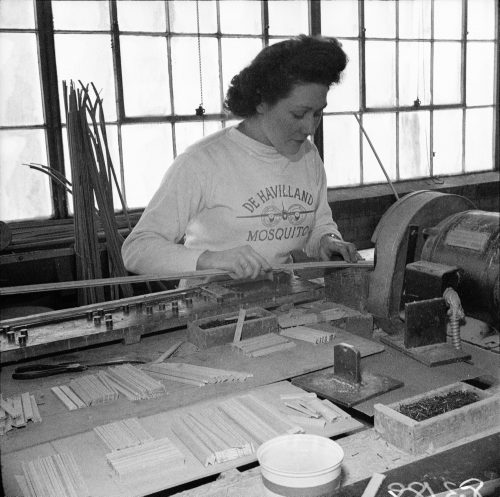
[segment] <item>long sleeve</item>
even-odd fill
[[[314,225],[307,243],[306,246],[306,252],[309,257],[318,257],[320,240],[323,235],[330,233],[337,235],[341,240],[342,238],[341,234],[338,229],[337,224],[333,221],[332,214],[327,198],[327,188],[326,175],[322,161],[318,154],[316,159],[318,168],[318,193],[319,203],[315,214]]]
[[[195,270],[197,261],[203,250],[188,248],[179,243],[184,235],[190,219],[194,217],[202,208],[204,202],[202,185],[203,181],[199,172],[189,160],[189,156],[181,155],[174,162],[166,173],[158,190],[154,195],[139,221],[125,241],[122,247],[122,254],[126,268],[133,273],[142,274],[162,274],[174,272]]]

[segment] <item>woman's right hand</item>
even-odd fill
[[[201,254],[197,262],[197,269],[222,269],[228,271],[230,275],[233,279],[255,279],[262,273],[270,272],[272,269],[269,263],[249,245],[245,245],[222,251],[211,251],[207,250]]]

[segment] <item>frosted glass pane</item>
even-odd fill
[[[170,22],[170,28],[172,32],[181,33],[197,33],[197,24],[196,1],[175,0],[168,2]],[[215,33],[217,30],[217,19],[216,4],[215,0],[204,0],[198,2],[200,30],[200,33]]]
[[[10,221],[35,218],[48,218],[53,214],[48,176],[41,172],[33,170],[21,164],[32,162],[47,165],[48,161],[46,153],[45,134],[43,130],[13,130],[9,131],[3,130],[0,134],[0,219],[4,221]]]
[[[324,35],[337,37],[348,36],[358,36],[358,2],[347,0],[323,0],[321,3],[321,22],[322,32]]]
[[[399,167],[400,179],[428,176],[430,175],[430,120],[429,112],[419,111],[421,112],[408,112],[400,113],[399,155],[400,153]]]
[[[129,208],[138,208],[146,206],[158,188],[161,180],[173,159],[172,138],[171,124],[144,124],[122,126],[122,145],[127,204]]]
[[[466,130],[465,153],[465,172],[484,170],[490,170],[494,168],[493,157],[494,150],[493,133],[493,124],[494,116],[492,108],[483,108],[479,109],[466,109]]]
[[[399,75],[399,104],[402,106],[410,106],[414,105],[414,101],[418,98],[423,106],[430,103],[430,42],[400,42]]]
[[[196,37],[177,37],[172,40],[172,67],[175,114],[195,115],[195,109],[201,104],[200,73],[198,50],[198,43]],[[207,113],[221,113],[221,99],[219,77],[218,50],[217,40],[213,38],[201,38],[201,70],[203,86],[203,97],[204,107]]]
[[[462,32],[462,0],[434,0],[434,37],[437,39],[460,39]]]
[[[125,112],[126,116],[150,115],[164,115],[171,113],[170,100],[167,55],[167,44],[165,39],[161,37],[127,36],[120,36],[122,63],[123,85]]]
[[[163,1],[149,0],[143,0],[139,2],[135,0],[120,0],[117,4],[117,12],[119,28],[121,31],[166,32],[166,5]]]
[[[221,32],[228,34],[262,34],[261,9],[261,1],[231,0],[226,0],[220,3],[220,16]]]
[[[434,112],[433,121],[433,151],[434,155],[433,160],[433,174],[438,175],[457,174],[462,172],[462,121],[463,113],[461,109],[455,109],[451,110],[438,110]]]
[[[366,79],[366,99],[367,107],[378,107],[393,106],[396,104],[395,77],[395,42],[377,41],[367,41],[365,55]]]
[[[122,195],[124,190],[124,186],[122,181],[119,155],[117,125],[106,125],[107,141],[111,157],[112,163]],[[72,183],[72,176],[71,165],[68,148],[68,144],[66,128],[63,128],[63,147],[65,167],[65,177]],[[118,193],[113,182],[113,199],[115,211],[122,211],[122,206]],[[68,201],[68,211],[71,215],[74,213],[73,204],[73,199],[72,194],[68,193],[67,195]]]
[[[59,0],[52,2],[52,6],[54,25],[54,29],[59,30],[110,30],[110,21],[109,2],[106,0]]]
[[[348,56],[349,61],[341,77],[340,83],[332,86],[328,95],[328,105],[325,112],[338,111],[336,112],[350,110],[357,111],[359,107],[359,43],[355,41],[342,40],[342,47]]]
[[[253,59],[260,51],[263,48],[261,40],[255,39],[231,38],[224,38],[221,40],[222,44],[222,55],[223,85],[224,93],[226,92],[232,78],[241,71],[244,67],[248,66]]]
[[[494,98],[494,42],[467,42],[467,52],[466,101],[467,105],[493,104]]]
[[[399,34],[400,38],[422,39],[423,38],[431,38],[431,1],[427,0],[399,0]]]
[[[363,117],[363,126],[367,133],[387,173],[392,180],[396,179],[396,121],[395,114],[380,114],[365,114]],[[365,136],[363,134],[363,183],[387,182],[386,178],[378,162],[372,149]]]
[[[72,80],[78,84],[79,79],[85,85],[93,82],[102,97],[105,116],[107,121],[116,119],[116,108],[113,69],[111,50],[111,40],[110,35],[90,34],[60,34],[55,36],[55,47],[58,72],[58,79],[60,83],[60,102],[62,119],[65,123],[64,99],[62,89],[62,81],[68,81]]]
[[[0,125],[24,125],[43,124],[43,113],[36,41],[36,35],[29,33],[11,33],[7,34],[0,34],[0,67],[9,69],[0,71]]]
[[[309,21],[308,4],[307,0],[274,0],[268,3],[269,17],[269,34],[274,35],[296,35],[302,33],[306,34],[309,33]]]
[[[368,37],[395,37],[396,18],[395,1],[393,0],[370,0],[365,2],[364,6],[365,12],[365,35]]]
[[[438,105],[443,104],[456,103],[460,103],[461,99],[461,44],[458,42],[436,42],[434,46],[434,65],[433,102]]]
[[[495,35],[495,0],[468,0],[467,23],[468,39],[494,39]]]
[[[175,127],[176,151],[178,155],[183,152],[186,148],[202,138],[211,134],[221,129],[222,126],[220,121],[205,121],[205,123],[199,122],[193,122],[177,123]]]
[[[0,0],[0,28],[5,29],[31,29],[35,28],[34,6],[33,0]]]
[[[328,186],[354,185],[360,183],[359,131],[359,127],[354,117],[350,115],[348,116],[325,116],[323,120],[324,138],[324,160]]]

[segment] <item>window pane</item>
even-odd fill
[[[138,208],[146,206],[159,186],[162,179],[173,159],[171,125],[167,124],[144,124],[122,126],[122,143],[126,194],[128,208]]]
[[[107,141],[111,157],[112,163],[122,195],[125,187],[124,186],[122,181],[119,156],[118,142],[117,125],[106,125]],[[72,176],[71,165],[68,148],[68,144],[66,128],[63,129],[63,146],[65,166],[65,176],[68,181],[72,182]],[[112,184],[113,192],[113,199],[115,211],[122,211],[122,205],[113,180]],[[68,193],[67,195],[68,203],[68,211],[71,215],[74,213],[73,204],[73,199],[72,194]]]
[[[178,33],[197,33],[197,24],[196,1],[175,0],[168,2],[170,25],[171,31]],[[215,33],[217,30],[217,21],[216,4],[215,0],[204,0],[198,2],[200,33]]]
[[[378,107],[393,106],[396,104],[395,77],[395,43],[383,41],[367,41],[365,54],[366,74],[366,99],[367,107]]]
[[[122,0],[117,3],[117,12],[119,27],[121,31],[166,32],[166,14],[165,3],[152,0],[143,0],[140,2],[133,0]]]
[[[360,182],[359,132],[359,127],[354,117],[350,115],[348,116],[325,116],[323,121],[324,135],[324,160],[328,186],[352,185]]]
[[[167,44],[165,39],[161,37],[127,36],[120,36],[120,44],[122,60],[123,87],[125,111],[127,116],[150,115],[160,115],[171,114],[167,57]]]
[[[174,37],[172,41],[172,69],[174,96],[174,108],[176,114],[195,115],[195,109],[201,104],[200,72],[197,37]],[[203,104],[207,113],[221,113],[221,105],[217,40],[213,38],[202,38],[200,42],[201,54],[201,70],[203,86]]]
[[[433,121],[433,175],[457,174],[462,172],[462,117],[463,113],[461,109],[454,109],[452,110],[439,110],[434,112]]]
[[[492,108],[483,108],[479,109],[466,109],[466,130],[465,153],[465,171],[468,172],[493,169],[493,122],[494,116]]]
[[[34,6],[33,0],[0,0],[0,28],[7,29],[33,29],[35,26],[35,22],[33,4]]]
[[[328,105],[325,111],[341,111],[352,110],[357,111],[359,107],[359,45],[357,41],[342,40],[342,47],[350,60],[341,76],[340,83],[332,86],[328,96]]]
[[[337,37],[348,36],[358,36],[358,2],[354,1],[323,0],[321,3],[321,28],[324,35]]]
[[[431,4],[433,3],[428,0],[399,0],[399,34],[400,38],[420,39],[426,38],[430,38],[431,34]]]
[[[111,52],[111,40],[110,35],[90,34],[60,34],[55,36],[55,47],[59,82],[73,80],[79,87],[79,79],[85,85],[93,82],[100,94],[103,101],[105,116],[108,121],[116,119],[116,112],[113,67]],[[60,87],[60,100],[62,119],[65,123],[64,99],[61,85]]]
[[[175,128],[176,150],[178,155],[184,151],[189,146],[200,139],[221,129],[222,126],[220,121],[205,121],[205,123],[201,122],[192,122],[176,123]]]
[[[59,30],[110,30],[109,5],[108,0],[60,0],[52,2],[54,29]]]
[[[226,92],[232,78],[251,62],[253,58],[257,55],[262,48],[262,44],[261,40],[255,39],[225,38],[221,39],[222,45],[222,57],[223,85],[224,93]]]
[[[433,86],[433,103],[439,105],[439,104],[460,103],[461,99],[461,46],[460,42],[436,42],[434,46],[434,63]]]
[[[468,0],[467,23],[468,39],[494,39],[495,35],[495,0]]]
[[[367,37],[395,37],[396,16],[395,13],[395,0],[370,0],[365,2],[364,6],[365,12],[365,33]]]
[[[462,31],[462,0],[434,0],[434,37],[438,39],[460,39]]]
[[[39,77],[36,41],[36,35],[29,33],[17,33],[5,34],[1,33],[0,38],[0,67],[9,69],[0,71],[0,125],[6,126],[10,125],[43,124],[43,112],[41,94],[41,85]]]
[[[253,1],[249,2],[244,0],[226,0],[220,3],[220,15],[221,33],[236,34],[242,33],[249,34],[262,34],[261,11],[261,1]]]
[[[423,106],[430,104],[430,43],[426,42],[400,42],[399,69],[399,102],[401,106],[409,106],[414,105],[415,100],[418,98]]]
[[[430,134],[430,121],[429,112],[419,111],[421,112],[408,112],[400,113],[399,154],[400,154],[399,167],[399,173],[400,179],[404,179],[427,176],[430,174],[430,142],[429,138]]]
[[[363,118],[363,126],[367,133],[384,168],[391,179],[396,179],[396,123],[395,114],[376,113],[378,114],[365,114]],[[386,178],[366,137],[363,134],[363,183],[387,182]]]
[[[22,165],[30,162],[48,165],[46,152],[45,135],[44,130],[13,130],[11,131],[0,131],[0,218],[4,221],[10,221],[34,218],[47,218],[53,215],[50,192],[49,179],[46,174]]]
[[[466,105],[471,105],[492,104],[494,100],[494,42],[467,42],[467,75],[466,80],[467,90]]]
[[[296,35],[302,33],[307,34],[309,31],[308,21],[309,17],[307,0],[275,0],[268,3],[269,15],[269,35]]]

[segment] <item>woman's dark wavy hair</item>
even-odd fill
[[[255,114],[257,106],[262,102],[273,105],[281,99],[286,97],[297,83],[316,83],[328,86],[339,81],[341,73],[346,66],[348,59],[339,42],[334,38],[300,35],[295,37],[266,47],[254,58],[250,65],[233,77],[224,102],[225,109],[240,117],[249,117]]]

